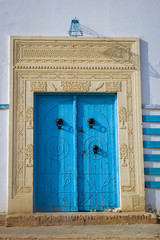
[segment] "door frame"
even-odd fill
[[[144,211],[145,207],[144,192],[144,168],[143,155],[142,132],[141,93],[140,68],[140,60],[139,39],[135,38],[87,38],[79,37],[75,38],[67,37],[11,37],[11,43],[10,47],[11,55],[11,65],[10,69],[11,83],[10,88],[11,92],[10,101],[10,119],[9,162],[9,196],[8,211],[17,213],[20,212],[33,212],[33,130],[34,126],[33,111],[33,97],[35,92],[50,93],[117,93],[118,133],[118,143],[120,174],[120,208],[124,211]]]

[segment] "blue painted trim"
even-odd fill
[[[114,112],[115,110],[114,116],[115,114],[115,142],[116,152],[115,156],[116,166],[115,164],[116,168],[116,173],[117,175],[116,176],[117,186],[116,190],[117,188],[117,207],[120,207],[120,182],[119,175],[120,171],[119,167],[120,169],[119,162],[119,152],[118,145],[119,147],[118,142],[118,122],[117,107],[117,94],[115,94],[114,99],[115,97]]]
[[[33,136],[33,212],[36,212],[36,190],[37,192],[36,183],[36,145],[37,147],[36,140],[36,130],[37,132],[36,127],[37,129],[36,121],[37,123],[36,118],[36,114],[37,106],[36,108],[37,103],[36,102],[37,98],[35,97],[38,95],[34,94],[34,104],[33,102],[34,108],[33,114],[34,116],[34,121]]]
[[[143,134],[148,135],[160,135],[160,128],[143,128]]]
[[[160,141],[144,141],[143,143],[143,147],[146,148],[160,148]]]
[[[147,175],[160,175],[160,168],[144,168],[144,173]]]
[[[9,109],[9,104],[0,104],[0,109],[4,110],[5,109]]]
[[[74,183],[75,199],[74,199],[75,201],[75,205],[74,203],[75,209],[75,211],[78,211],[78,176],[77,161],[78,161],[77,156],[77,96],[73,96],[73,132],[74,130],[73,139],[74,137],[73,141],[74,157],[74,178],[75,176]]]
[[[144,154],[144,161],[160,161],[160,154]]]
[[[144,109],[147,109],[150,110],[148,109],[153,110],[160,110],[160,105],[154,104],[156,105],[144,105],[146,104],[142,105],[143,110]]]
[[[152,182],[154,181],[150,182],[152,181],[149,181],[145,182],[145,188],[160,188],[160,181],[158,182]]]
[[[143,115],[142,118],[143,122],[160,122],[160,115]]]
[[[115,96],[118,94],[114,93],[77,93],[79,92],[75,93],[59,93],[53,92],[55,93],[49,92],[47,93],[34,93],[34,95],[41,95],[39,96],[46,95],[44,96],[51,95],[56,96],[57,95],[66,96],[64,95],[80,96],[85,95],[86,96],[91,95],[91,96],[95,95],[96,97],[97,95],[106,96],[107,95],[112,96],[110,95]]]

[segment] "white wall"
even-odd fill
[[[159,12],[160,8],[160,0],[86,0],[13,0],[0,0],[0,104],[9,103],[9,36],[13,35],[32,36],[68,36],[68,32],[71,19],[76,16],[80,21],[80,23],[108,37],[139,37],[141,40],[141,52],[142,98],[143,104],[160,104],[160,96],[159,92],[160,86],[160,29],[159,25],[160,21],[160,16]],[[0,196],[0,212],[7,211],[7,182],[8,152],[8,110],[0,110]]]

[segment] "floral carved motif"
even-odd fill
[[[34,92],[45,92],[46,90],[46,82],[44,81],[31,81],[30,86],[30,90]]]
[[[32,106],[28,106],[26,109],[25,115],[26,117],[26,128],[28,129],[32,129],[33,127],[33,107]]]
[[[106,81],[105,84],[105,91],[109,93],[120,92],[121,90],[121,82],[119,81]]]
[[[26,167],[33,167],[33,145],[31,144],[27,144],[26,147],[25,151],[25,155]]]
[[[89,90],[90,84],[91,86],[91,81],[61,81],[61,84],[63,88],[63,91],[68,92],[88,92]]]
[[[127,115],[127,111],[125,107],[120,107],[119,110],[119,114],[120,128],[122,129],[126,129]]]
[[[128,153],[128,149],[127,145],[123,143],[124,144],[120,144],[120,152],[121,166],[123,167],[127,167]]]

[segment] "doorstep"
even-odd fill
[[[100,213],[94,212],[70,212],[68,213],[43,213],[21,214],[17,214],[7,215],[5,221],[5,226],[9,227],[22,226],[60,226],[64,225],[65,226],[70,225],[74,226],[95,225],[114,225],[118,224],[122,225],[127,224],[154,224],[158,223],[157,217],[156,215],[152,213],[138,212],[130,212],[128,213],[124,212],[118,213],[120,212],[98,212]]]
[[[5,220],[7,215],[5,214],[0,213],[0,226],[5,226]]]

